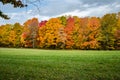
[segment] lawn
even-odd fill
[[[94,51],[90,50],[86,51],[80,50],[49,50],[31,49],[24,49],[6,48],[0,48],[0,80],[120,80],[120,51]]]

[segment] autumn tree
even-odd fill
[[[17,38],[15,31],[12,29],[11,28],[8,39],[9,43],[8,41],[9,45],[9,47],[17,47],[15,46],[16,42],[16,36]]]
[[[36,42],[38,31],[38,29],[39,23],[37,18],[32,18],[34,19],[31,19],[27,21],[24,23],[24,27],[23,32],[21,37],[21,41],[24,45],[24,46],[28,47],[32,47],[35,48],[36,46]]]
[[[115,49],[119,49],[120,51],[120,11],[117,15],[118,19],[117,24],[117,30],[116,30],[114,35],[115,37]]]
[[[101,31],[100,32],[101,36],[99,41],[101,45],[101,48],[104,49],[114,49],[114,43],[115,41],[114,34],[117,28],[117,23],[116,25],[117,21],[117,17],[116,14],[112,13],[113,14],[108,14],[104,15],[101,19]]]
[[[89,31],[88,36],[88,40],[87,38],[89,49],[98,49],[99,48],[98,37],[99,39],[100,28],[101,24],[100,23],[100,19],[95,17],[90,17],[92,18],[89,18],[87,26],[88,26]]]
[[[61,24],[61,20],[57,18],[52,18],[44,25],[46,26],[41,27],[39,30],[39,36],[40,44],[39,42],[40,47],[42,44],[44,48],[57,48],[58,45],[61,40],[61,38],[59,36],[59,29],[64,26]]]
[[[67,22],[65,28],[66,39],[67,39],[65,43],[66,44],[66,48],[71,49],[72,49],[73,45],[74,45],[74,41],[72,35],[73,35],[74,25],[74,18],[73,17],[69,17],[67,20]]]
[[[65,26],[66,26],[67,22],[67,16],[62,16],[58,18],[63,22],[61,24]]]
[[[88,17],[84,17],[86,18],[81,18],[80,27],[79,32],[79,36],[78,37],[80,41],[79,40],[80,49],[88,49],[89,48],[88,43],[87,39],[88,40],[89,33],[90,31],[87,24],[88,24],[88,19],[89,21]]]
[[[116,30],[115,35],[114,33],[115,39],[115,49],[120,50],[120,30]]]
[[[39,24],[38,32],[37,41],[37,46],[40,48],[44,48],[45,47],[44,44],[45,46],[44,40],[45,40],[44,36],[45,36],[46,27],[45,27],[47,22],[49,21],[44,20],[46,21],[41,21]]]
[[[21,46],[20,43],[20,36],[22,33],[22,26],[18,23],[13,24],[15,25],[9,24],[8,24],[0,26],[0,46],[14,47],[20,47]]]
[[[74,26],[73,33],[72,37],[74,41],[74,46],[72,46],[76,49],[80,49],[81,41],[82,40],[80,32],[81,32],[81,19],[79,17],[75,16],[74,17]]]
[[[5,25],[0,26],[0,46],[3,47],[9,47],[10,46],[9,43],[9,35],[11,30],[11,26],[13,25],[7,24]]]
[[[19,23],[15,23],[13,26],[12,30],[15,32],[15,41],[14,46],[17,47],[21,47],[21,41],[20,43],[21,35],[23,30],[23,26]]]

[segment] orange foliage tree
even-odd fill
[[[31,47],[35,48],[36,46],[36,42],[38,31],[39,22],[37,18],[32,18],[34,19],[31,19],[27,21],[24,23],[23,34],[21,36],[21,41],[23,45],[23,46],[27,47]]]
[[[60,40],[59,33],[59,29],[64,26],[61,24],[61,20],[57,18],[52,18],[44,25],[42,26],[44,27],[40,27],[39,32],[38,36],[39,35],[38,41],[39,39],[39,45],[40,47],[49,48],[57,48],[57,46],[61,39]]]
[[[69,17],[67,20],[66,26],[64,30],[65,30],[66,38],[67,39],[65,43],[66,44],[66,48],[68,48],[68,49],[73,47],[74,43],[74,41],[72,37],[73,37],[72,34],[73,36],[74,24],[74,18],[73,17]]]

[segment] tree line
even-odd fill
[[[39,22],[37,18],[33,18],[28,20],[22,25],[20,23],[10,24],[1,25],[0,28],[0,47],[9,47],[22,48],[20,47],[27,48],[32,48],[51,49],[71,49],[90,50],[120,50],[120,12],[118,13],[112,13],[106,14],[102,17],[88,17],[80,18],[77,16],[63,16],[55,18],[53,18]]]

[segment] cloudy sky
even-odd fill
[[[0,10],[1,10],[8,15],[11,19],[9,20],[5,20],[1,18],[0,19],[0,25],[8,23],[13,24],[16,22],[18,22],[22,24],[27,20],[33,18],[33,17],[37,17],[39,20],[39,21],[43,20],[47,20],[52,17],[56,17],[64,15],[69,15],[82,17],[89,16],[95,16],[100,17],[107,13],[115,13],[120,12],[120,0],[40,0],[42,1],[38,0],[21,0],[26,4],[27,2],[28,6],[27,8],[13,8],[13,6],[9,4],[5,5],[2,5],[2,3],[0,3]]]

